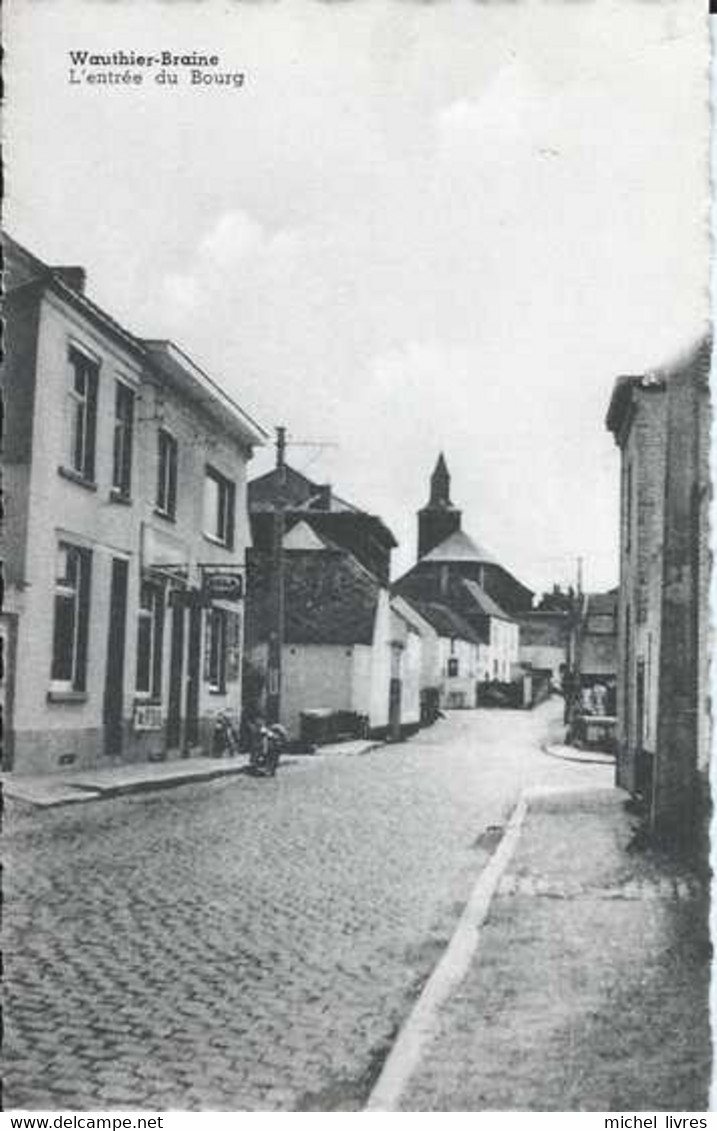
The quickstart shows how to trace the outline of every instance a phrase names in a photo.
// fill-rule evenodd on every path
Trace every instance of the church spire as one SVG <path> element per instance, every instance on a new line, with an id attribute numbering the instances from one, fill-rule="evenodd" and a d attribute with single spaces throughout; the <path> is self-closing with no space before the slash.
<path id="1" fill-rule="evenodd" d="M 441 451 L 430 479 L 430 494 L 429 503 L 418 513 L 418 557 L 421 558 L 442 541 L 461 528 L 461 513 L 452 503 L 450 497 L 450 477 L 444 455 Z"/>
<path id="2" fill-rule="evenodd" d="M 434 508 L 448 508 L 453 506 L 450 500 L 450 476 L 443 452 L 440 452 L 438 459 L 430 480 L 430 494 L 429 507 Z"/>

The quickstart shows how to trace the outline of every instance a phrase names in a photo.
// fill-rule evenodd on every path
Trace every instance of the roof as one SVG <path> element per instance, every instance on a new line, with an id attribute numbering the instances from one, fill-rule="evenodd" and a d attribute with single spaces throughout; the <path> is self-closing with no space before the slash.
<path id="1" fill-rule="evenodd" d="M 143 358 L 144 352 L 141 342 L 131 333 L 94 302 L 81 290 L 69 285 L 63 275 L 63 267 L 50 267 L 10 236 L 7 232 L 3 231 L 2 242 L 5 255 L 5 301 L 16 295 L 34 288 L 40 291 L 48 288 L 54 291 L 66 302 L 81 312 L 127 349 Z M 24 261 L 24 271 L 20 265 L 17 270 L 9 255 L 13 255 Z"/>
<path id="2" fill-rule="evenodd" d="M 249 416 L 226 391 L 205 372 L 176 344 L 167 340 L 143 340 L 142 343 L 153 366 L 176 387 L 196 401 L 229 430 L 240 435 L 243 441 L 250 445 L 261 445 L 268 437 L 268 432 Z"/>
<path id="3" fill-rule="evenodd" d="M 416 602 L 409 598 L 404 597 L 398 594 L 392 594 L 390 604 L 391 610 L 415 627 L 419 632 L 423 632 L 427 629 L 433 629 L 433 627 L 426 618 L 419 610 Z"/>
<path id="4" fill-rule="evenodd" d="M 83 268 L 50 267 L 7 234 L 3 232 L 3 247 L 15 257 L 15 265 L 6 255 L 7 273 L 6 299 L 34 287 L 40 292 L 48 288 L 102 329 L 109 336 L 118 341 L 142 363 L 148 366 L 202 406 L 210 415 L 231 432 L 239 434 L 244 442 L 250 445 L 261 445 L 268 437 L 268 433 L 239 406 L 236 401 L 173 342 L 141 339 L 125 328 L 94 302 L 81 290 L 66 281 L 71 275 L 84 276 Z"/>
<path id="5" fill-rule="evenodd" d="M 628 413 L 632 404 L 634 389 L 640 389 L 655 392 L 664 391 L 665 383 L 662 377 L 652 374 L 626 375 L 617 378 L 613 390 L 605 421 L 606 427 L 617 439 L 627 419 Z"/>
<path id="6" fill-rule="evenodd" d="M 475 602 L 479 607 L 480 611 L 486 615 L 507 621 L 513 621 L 513 618 L 503 611 L 500 607 L 485 591 L 477 582 L 469 579 L 463 579 L 462 584 L 464 588 L 468 591 Z"/>
<path id="7" fill-rule="evenodd" d="M 289 513 L 317 515 L 343 515 L 348 517 L 340 521 L 350 521 L 351 516 L 358 517 L 363 521 L 369 519 L 384 545 L 394 547 L 398 544 L 393 534 L 380 517 L 364 510 L 336 495 L 328 484 L 322 485 L 316 483 L 286 464 L 283 469 L 275 468 L 249 481 L 248 486 L 248 506 L 252 513 L 275 512 L 279 496 L 283 494 L 285 511 Z"/>
<path id="8" fill-rule="evenodd" d="M 411 603 L 425 620 L 435 629 L 439 636 L 462 639 L 476 644 L 483 643 L 481 636 L 465 619 L 452 609 L 438 602 L 422 601 L 412 599 Z"/>
<path id="9" fill-rule="evenodd" d="M 334 550 L 321 552 L 296 550 L 285 556 L 285 644 L 351 645 L 372 643 L 380 586 L 378 582 L 351 554 Z M 247 634 L 250 644 L 267 640 L 273 625 L 273 597 L 271 585 L 271 556 L 250 551 L 248 562 Z"/>
<path id="10" fill-rule="evenodd" d="M 614 589 L 610 591 L 602 593 L 592 593 L 586 595 L 586 611 L 588 615 L 613 615 L 616 613 L 618 597 L 618 590 Z"/>
<path id="11" fill-rule="evenodd" d="M 283 469 L 275 468 L 251 480 L 248 486 L 250 507 L 255 511 L 264 510 L 271 511 L 275 509 L 279 490 L 281 488 L 288 509 L 301 510 L 321 510 L 332 513 L 343 512 L 362 513 L 359 508 L 349 503 L 335 494 L 329 485 L 318 484 L 288 465 L 284 465 Z"/>
<path id="12" fill-rule="evenodd" d="M 463 530 L 457 530 L 420 559 L 420 562 L 457 562 L 466 561 L 501 565 L 496 557 L 477 544 Z"/>

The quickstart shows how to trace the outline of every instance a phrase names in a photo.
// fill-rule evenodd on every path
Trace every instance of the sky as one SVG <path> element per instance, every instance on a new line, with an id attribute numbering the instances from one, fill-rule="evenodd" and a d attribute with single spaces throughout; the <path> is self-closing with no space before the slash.
<path id="1" fill-rule="evenodd" d="M 619 453 L 603 422 L 616 376 L 659 368 L 692 344 L 706 323 L 708 271 L 708 25 L 705 0 L 342 0 L 10 0 L 6 6 L 5 227 L 45 262 L 84 264 L 89 295 L 139 336 L 174 339 L 266 427 L 288 426 L 290 464 L 388 523 L 399 541 L 393 573 L 401 573 L 416 560 L 416 511 L 427 502 L 429 474 L 443 450 L 465 529 L 534 590 L 574 582 L 580 555 L 588 590 L 616 585 Z M 218 73 L 244 73 L 243 86 L 158 85 L 150 75 L 140 87 L 69 83 L 69 51 L 218 53 Z M 271 466 L 272 447 L 254 456 L 252 475 Z"/>

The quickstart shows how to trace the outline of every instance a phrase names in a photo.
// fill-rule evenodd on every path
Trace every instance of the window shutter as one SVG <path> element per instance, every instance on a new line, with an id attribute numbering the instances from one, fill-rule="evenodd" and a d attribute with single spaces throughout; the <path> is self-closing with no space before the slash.
<path id="1" fill-rule="evenodd" d="M 79 577 L 77 645 L 74 688 L 79 691 L 85 691 L 87 666 L 91 581 L 92 555 L 90 550 L 84 549 L 78 549 Z"/>
<path id="2" fill-rule="evenodd" d="M 232 482 L 227 482 L 227 544 L 228 548 L 233 549 L 234 545 L 235 529 L 235 484 Z"/>
<path id="3" fill-rule="evenodd" d="M 205 682 L 211 682 L 212 648 L 212 632 L 213 628 L 212 619 L 212 609 L 207 609 L 205 613 L 204 652 L 203 678 Z"/>
<path id="4" fill-rule="evenodd" d="M 227 661 L 226 676 L 227 682 L 236 682 L 240 676 L 241 638 L 241 613 L 229 613 L 227 629 Z"/>
<path id="5" fill-rule="evenodd" d="M 89 480 L 94 480 L 95 474 L 96 422 L 97 408 L 98 375 L 95 367 L 88 367 L 86 374 L 87 390 L 87 411 L 86 422 L 87 432 L 85 440 L 85 466 L 83 470 L 85 477 Z"/>
<path id="6" fill-rule="evenodd" d="M 154 629 L 155 633 L 153 660 L 153 669 L 151 681 L 151 688 L 153 697 L 161 701 L 162 696 L 163 645 L 164 633 L 164 614 L 165 608 L 164 604 L 165 598 L 164 587 L 158 586 L 155 595 L 155 607 L 154 611 L 155 621 Z"/>

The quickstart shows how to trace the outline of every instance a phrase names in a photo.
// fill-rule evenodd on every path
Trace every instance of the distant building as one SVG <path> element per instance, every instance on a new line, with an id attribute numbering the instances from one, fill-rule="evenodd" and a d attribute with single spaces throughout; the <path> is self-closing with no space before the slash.
<path id="1" fill-rule="evenodd" d="M 519 628 L 516 617 L 516 610 L 530 607 L 533 593 L 518 581 L 495 557 L 477 545 L 462 529 L 461 513 L 450 500 L 450 477 L 442 454 L 431 477 L 429 504 L 418 513 L 418 542 L 420 555 L 416 564 L 394 584 L 393 590 L 414 604 L 445 640 L 454 640 L 454 649 L 461 649 L 462 657 L 454 657 L 462 673 L 462 685 L 448 684 L 445 672 L 442 676 L 441 702 L 445 705 L 475 706 L 477 700 L 476 683 L 488 681 L 510 682 L 519 659 Z"/>
<path id="2" fill-rule="evenodd" d="M 586 593 L 582 599 L 582 612 L 579 629 L 580 637 L 580 675 L 583 686 L 590 686 L 597 683 L 606 683 L 615 682 L 617 675 L 617 619 L 618 589 L 603 593 Z"/>
<path id="3" fill-rule="evenodd" d="M 180 349 L 170 342 L 140 341 L 85 295 L 82 269 L 50 267 L 6 236 L 5 355 L 3 374 L 5 404 L 3 537 L 5 594 L 1 625 L 7 661 L 3 683 L 5 768 L 28 772 L 177 756 L 211 748 L 214 715 L 220 709 L 241 710 L 244 554 L 249 538 L 244 472 L 254 446 L 264 441 L 266 433 Z"/>
<path id="4" fill-rule="evenodd" d="M 570 659 L 570 646 L 572 618 L 569 612 L 565 611 L 544 609 L 524 611 L 518 614 L 520 636 L 519 657 L 521 664 L 540 672 L 549 672 L 553 685 L 559 685 Z"/>
<path id="5" fill-rule="evenodd" d="M 404 609 L 391 607 L 388 583 L 394 537 L 380 519 L 343 500 L 326 485 L 318 485 L 288 466 L 271 472 L 249 483 L 249 505 L 253 538 L 248 574 L 247 653 L 259 689 L 258 706 L 263 707 L 269 675 L 269 640 L 276 627 L 276 560 L 271 549 L 279 503 L 283 511 L 284 629 L 281 656 L 281 721 L 294 739 L 301 735 L 302 715 L 308 712 L 340 713 L 361 719 L 373 735 L 401 734 L 419 725 L 420 632 Z"/>
<path id="6" fill-rule="evenodd" d="M 436 688 L 438 707 L 448 709 L 473 707 L 477 706 L 476 687 L 481 675 L 481 648 L 485 648 L 477 631 L 462 617 L 448 606 L 437 602 L 424 601 L 407 599 L 429 626 L 435 639 L 435 649 L 429 652 L 430 644 L 424 646 L 433 659 L 432 667 L 427 671 L 423 668 L 424 689 Z"/>
<path id="7" fill-rule="evenodd" d="M 679 363 L 651 375 L 620 378 L 615 385 L 606 421 L 621 451 L 621 538 L 618 613 L 618 783 L 644 800 L 652 830 L 671 839 L 690 842 L 703 834 L 708 803 L 709 733 L 708 651 L 709 647 L 709 432 L 710 426 L 709 379 L 711 341 L 705 340 Z"/>
<path id="8" fill-rule="evenodd" d="M 429 502 L 418 514 L 418 562 L 400 581 L 412 586 L 415 580 L 419 588 L 432 599 L 441 599 L 452 581 L 458 578 L 474 581 L 507 616 L 532 607 L 533 593 L 507 570 L 494 555 L 471 539 L 462 529 L 462 514 L 450 501 L 450 476 L 442 453 L 431 476 Z"/>

